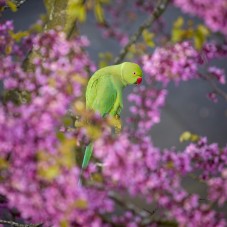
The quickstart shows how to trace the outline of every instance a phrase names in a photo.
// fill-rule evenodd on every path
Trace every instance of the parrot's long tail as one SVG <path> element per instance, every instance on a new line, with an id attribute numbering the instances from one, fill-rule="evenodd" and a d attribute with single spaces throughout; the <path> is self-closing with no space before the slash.
<path id="1" fill-rule="evenodd" d="M 87 146 L 86 147 L 85 152 L 82 164 L 82 169 L 81 171 L 79 180 L 78 185 L 81 185 L 81 179 L 83 171 L 88 165 L 89 162 L 93 151 L 93 143 L 91 143 Z"/>
<path id="2" fill-rule="evenodd" d="M 84 156 L 82 164 L 82 169 L 85 169 L 87 167 L 91 157 L 93 150 L 93 143 L 91 143 L 86 147 Z"/>

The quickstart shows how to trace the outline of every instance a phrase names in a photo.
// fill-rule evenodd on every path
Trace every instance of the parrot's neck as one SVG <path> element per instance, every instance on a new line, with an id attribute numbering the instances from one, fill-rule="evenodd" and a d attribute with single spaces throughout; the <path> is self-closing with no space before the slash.
<path id="1" fill-rule="evenodd" d="M 113 78 L 114 82 L 119 88 L 124 89 L 126 85 L 127 86 L 128 85 L 126 81 L 124 79 L 122 73 L 122 66 L 120 65 L 116 65 L 112 66 L 112 72 L 114 76 Z"/>

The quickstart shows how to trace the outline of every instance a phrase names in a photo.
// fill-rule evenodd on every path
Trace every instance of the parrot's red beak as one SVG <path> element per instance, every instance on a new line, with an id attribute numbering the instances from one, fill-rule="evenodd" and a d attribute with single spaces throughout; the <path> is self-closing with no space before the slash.
<path id="1" fill-rule="evenodd" d="M 142 81 L 142 77 L 139 77 L 137 80 L 136 84 L 139 85 Z"/>

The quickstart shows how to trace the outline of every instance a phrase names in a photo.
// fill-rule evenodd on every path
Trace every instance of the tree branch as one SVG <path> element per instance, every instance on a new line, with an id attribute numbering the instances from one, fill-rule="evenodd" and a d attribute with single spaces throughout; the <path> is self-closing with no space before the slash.
<path id="1" fill-rule="evenodd" d="M 19 7 L 27 1 L 28 0 L 13 0 L 13 2 L 17 5 L 15 6 Z"/>
<path id="2" fill-rule="evenodd" d="M 17 8 L 18 8 L 28 0 L 11 0 L 11 2 L 15 4 Z M 11 8 L 7 5 L 5 5 L 4 7 L 3 5 L 3 10 L 6 9 Z"/>
<path id="3" fill-rule="evenodd" d="M 44 4 L 46 8 L 48 17 L 48 20 L 44 28 L 44 32 L 45 31 L 57 28 L 57 27 L 61 27 L 65 33 L 68 38 L 70 38 L 74 30 L 76 22 L 76 12 L 75 15 L 69 15 L 68 11 L 70 7 L 72 0 L 63 0 L 65 1 L 59 0 L 44 0 Z"/>
<path id="4" fill-rule="evenodd" d="M 130 47 L 136 42 L 137 42 L 139 38 L 142 34 L 143 31 L 148 28 L 153 24 L 153 22 L 157 20 L 165 10 L 169 2 L 169 0 L 160 0 L 153 12 L 150 16 L 138 29 L 130 39 L 128 43 L 126 45 L 121 51 L 119 55 L 119 56 L 116 57 L 114 61 L 114 64 L 119 64 L 125 57 L 128 52 Z"/>
<path id="5" fill-rule="evenodd" d="M 0 220 L 0 224 L 5 224 L 16 227 L 42 227 L 43 226 L 42 222 L 41 224 L 22 224 L 11 221 L 4 220 Z"/>
<path id="6" fill-rule="evenodd" d="M 133 214 L 138 216 L 141 218 L 141 222 L 139 226 L 149 226 L 151 223 L 156 224 L 159 226 L 173 227 L 177 227 L 178 226 L 176 222 L 172 220 L 165 220 L 155 219 L 154 216 L 157 210 L 157 208 L 152 211 L 150 211 L 146 209 L 138 207 L 131 203 L 129 203 L 125 201 L 119 195 L 112 191 L 110 192 L 109 193 L 109 198 L 111 198 L 114 202 L 127 210 L 131 211 Z"/>
<path id="7" fill-rule="evenodd" d="M 109 193 L 109 198 L 111 198 L 115 203 L 119 204 L 119 205 L 127 210 L 131 211 L 134 214 L 140 217 L 142 220 L 141 224 L 143 225 L 151 222 L 152 220 L 152 218 L 156 211 L 156 209 L 152 211 L 146 210 L 148 209 L 140 208 L 131 203 L 129 203 L 125 201 L 117 194 L 112 191 L 110 192 Z"/>
<path id="8" fill-rule="evenodd" d="M 118 204 L 123 207 L 137 215 L 143 218 L 148 216 L 150 215 L 148 211 L 142 210 L 134 205 L 135 204 L 127 203 L 117 194 L 112 191 L 109 194 L 109 198 L 110 198 Z"/>
<path id="9" fill-rule="evenodd" d="M 226 102 L 227 100 L 227 93 L 223 91 L 223 90 L 219 88 L 209 75 L 206 75 L 200 74 L 201 77 L 206 80 L 217 94 L 225 99 Z"/>
<path id="10" fill-rule="evenodd" d="M 70 7 L 70 3 L 74 0 L 44 0 L 44 4 L 47 12 L 47 16 L 48 20 L 43 29 L 43 32 L 60 27 L 61 27 L 66 35 L 67 38 L 70 39 L 76 31 L 76 20 L 77 22 L 76 14 L 72 16 L 68 12 Z M 37 51 L 35 51 L 31 50 L 26 58 L 23 63 L 23 67 L 25 71 L 32 71 L 34 70 L 34 66 L 32 63 L 32 59 L 41 54 Z"/>

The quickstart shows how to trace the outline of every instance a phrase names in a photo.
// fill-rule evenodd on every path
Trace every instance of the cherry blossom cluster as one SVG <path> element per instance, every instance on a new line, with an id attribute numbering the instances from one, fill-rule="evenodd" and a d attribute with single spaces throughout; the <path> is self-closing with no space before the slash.
<path id="1" fill-rule="evenodd" d="M 208 72 L 210 73 L 212 77 L 216 78 L 219 82 L 220 84 L 224 84 L 226 83 L 225 74 L 224 70 L 216 67 L 214 66 L 208 68 Z"/>
<path id="2" fill-rule="evenodd" d="M 216 202 L 220 205 L 224 205 L 226 203 L 227 193 L 227 169 L 223 169 L 222 174 L 220 177 L 216 177 L 211 179 L 208 181 L 209 191 L 209 196 L 210 200 Z"/>
<path id="3" fill-rule="evenodd" d="M 166 89 L 158 90 L 154 88 L 141 87 L 136 89 L 128 98 L 132 104 L 131 109 L 131 117 L 128 118 L 128 123 L 131 127 L 126 127 L 125 132 L 115 139 L 109 135 L 104 136 L 95 143 L 95 155 L 103 164 L 103 177 L 104 185 L 108 186 L 115 191 L 119 189 L 128 191 L 132 197 L 137 196 L 141 196 L 145 197 L 148 203 L 156 203 L 159 207 L 163 208 L 163 212 L 162 216 L 164 220 L 169 218 L 175 220 L 182 226 L 225 226 L 226 222 L 224 218 L 214 211 L 208 203 L 200 202 L 200 197 L 196 194 L 189 194 L 180 183 L 185 176 L 193 176 L 203 180 L 209 187 L 211 192 L 207 200 L 217 201 L 217 198 L 221 198 L 219 203 L 223 204 L 227 198 L 224 190 L 219 190 L 220 182 L 225 182 L 224 178 L 220 176 L 227 164 L 227 158 L 226 147 L 220 149 L 216 143 L 208 144 L 206 138 L 202 138 L 196 143 L 192 143 L 187 146 L 184 151 L 178 153 L 174 150 L 167 149 L 163 151 L 153 146 L 148 133 L 153 124 L 157 123 L 160 118 L 160 110 L 165 103 L 166 93 Z M 133 221 L 136 227 L 142 218 L 135 214 L 134 219 L 129 219 L 130 215 L 126 212 L 124 215 L 114 219 L 115 223 L 121 223 Z M 201 171 L 201 175 L 197 176 L 197 171 Z M 132 125 L 137 122 L 136 128 Z M 212 192 L 216 192 L 212 198 Z"/>
<path id="4" fill-rule="evenodd" d="M 181 81 L 186 81 L 200 77 L 200 70 L 201 66 L 206 64 L 210 60 L 218 57 L 222 57 L 226 55 L 227 48 L 225 44 L 220 46 L 214 43 L 205 43 L 201 51 L 196 50 L 193 46 L 188 40 L 183 42 L 174 44 L 167 45 L 166 47 L 158 47 L 152 55 L 145 55 L 142 60 L 143 64 L 143 69 L 145 73 L 149 76 L 149 81 L 156 81 L 161 82 L 165 87 L 171 80 L 178 84 Z M 225 84 L 225 75 L 224 70 L 220 69 L 216 67 L 208 67 L 208 73 L 218 80 L 220 84 Z"/>
<path id="5" fill-rule="evenodd" d="M 94 70 L 93 66 L 83 49 L 88 43 L 87 39 L 83 37 L 68 42 L 62 32 L 52 31 L 33 37 L 29 37 L 18 45 L 9 34 L 14 30 L 11 21 L 0 25 L 1 48 L 1 62 L 0 77 L 3 82 L 5 93 L 14 90 L 29 92 L 30 97 L 19 104 L 9 100 L 0 104 L 0 130 L 0 158 L 5 165 L 0 170 L 1 179 L 0 194 L 6 196 L 9 208 L 17 208 L 25 220 L 31 220 L 36 223 L 44 222 L 46 226 L 53 225 L 58 226 L 68 223 L 87 226 L 90 222 L 99 223 L 100 218 L 96 215 L 100 209 L 111 210 L 112 204 L 108 198 L 102 199 L 107 193 L 94 190 L 92 192 L 77 186 L 80 172 L 76 165 L 70 150 L 66 149 L 66 155 L 62 150 L 57 135 L 62 124 L 62 118 L 66 113 L 71 103 L 76 99 L 81 97 L 84 82 L 90 70 Z M 33 49 L 32 58 L 33 70 L 29 72 L 25 71 L 22 66 L 23 61 L 32 45 Z M 65 134 L 65 139 L 78 140 L 76 134 L 70 132 Z M 66 159 L 69 154 L 70 160 Z"/>
<path id="6" fill-rule="evenodd" d="M 143 135 L 139 137 L 130 137 L 131 135 L 125 133 L 120 135 L 116 140 L 110 137 L 105 137 L 97 141 L 95 145 L 95 154 L 103 163 L 103 174 L 105 187 L 107 185 L 115 191 L 119 189 L 128 191 L 132 197 L 137 196 L 142 196 L 146 198 L 147 203 L 155 203 L 162 208 L 162 216 L 164 220 L 170 218 L 175 220 L 182 226 L 226 226 L 225 219 L 213 211 L 208 203 L 200 203 L 200 197 L 196 194 L 190 194 L 185 190 L 181 184 L 182 178 L 189 174 L 193 174 L 193 172 L 200 169 L 203 171 L 202 165 L 200 159 L 196 159 L 192 158 L 186 147 L 185 151 L 178 153 L 173 150 L 169 150 L 161 151 L 153 146 L 148 136 Z M 219 159 L 213 164 L 218 168 L 210 170 L 214 174 L 223 170 L 227 163 L 225 159 Z M 226 193 L 222 190 L 218 190 L 219 184 L 214 182 L 211 191 L 217 191 L 216 193 L 222 201 L 226 201 Z M 218 159 L 214 157 L 220 148 L 210 145 L 214 150 L 207 150 L 206 155 L 213 159 Z M 198 142 L 197 146 L 209 146 L 201 144 L 203 140 Z M 211 185 L 212 180 L 215 181 L 216 178 L 210 178 L 209 183 Z M 206 165 L 206 160 L 203 160 L 203 165 Z M 213 196 L 213 201 L 217 198 Z M 134 225 L 137 226 L 136 219 Z M 199 154 L 200 157 L 205 154 Z M 199 166 L 196 169 L 194 165 Z"/>
<path id="7" fill-rule="evenodd" d="M 127 13 L 126 14 L 122 14 L 122 10 L 121 9 L 126 7 L 128 3 L 127 1 L 117 0 L 109 6 L 106 7 L 106 13 L 108 13 L 108 17 L 105 17 L 106 21 L 104 23 L 100 23 L 99 25 L 102 31 L 104 38 L 112 38 L 116 40 L 123 46 L 128 42 L 128 35 L 120 25 L 122 19 L 126 20 L 125 21 L 126 24 L 128 20 Z"/>
<path id="8" fill-rule="evenodd" d="M 225 167 L 227 163 L 227 149 L 226 147 L 221 149 L 219 149 L 218 145 L 215 143 L 207 145 L 207 140 L 206 138 L 202 138 L 197 144 L 190 144 L 185 150 L 185 152 L 189 154 L 190 158 L 195 161 L 196 168 L 200 169 L 203 171 L 202 178 L 204 179 L 208 178 L 213 175 L 214 176 L 222 172 L 222 171 Z"/>
<path id="9" fill-rule="evenodd" d="M 5 99 L 0 105 L 0 176 L 1 180 L 0 189 L 0 194 L 7 198 L 9 208 L 16 208 L 25 221 L 36 223 L 42 222 L 46 226 L 110 226 L 114 225 L 133 226 L 140 226 L 146 220 L 146 226 L 158 226 L 158 222 L 145 212 L 145 217 L 138 212 L 132 211 L 131 207 L 117 201 L 113 194 L 122 195 L 127 194 L 133 198 L 140 196 L 148 204 L 154 204 L 161 208 L 159 212 L 163 219 L 175 223 L 180 226 L 217 227 L 224 227 L 227 223 L 219 212 L 212 209 L 211 201 L 221 206 L 227 201 L 226 190 L 222 189 L 220 184 L 226 184 L 227 147 L 219 148 L 217 144 L 208 144 L 205 138 L 201 138 L 197 143 L 190 144 L 181 152 L 169 149 L 163 151 L 153 145 L 149 133 L 150 128 L 160 121 L 161 108 L 164 106 L 167 92 L 164 88 L 149 87 L 155 79 L 166 85 L 171 79 L 176 81 L 192 79 L 197 73 L 199 61 L 205 61 L 188 42 L 169 47 L 169 49 L 159 48 L 152 59 L 148 56 L 144 58 L 144 71 L 147 76 L 147 86 L 136 87 L 128 99 L 131 104 L 130 115 L 127 119 L 128 126 L 118 135 L 113 135 L 110 130 L 104 130 L 94 144 L 94 159 L 102 163 L 101 165 L 91 161 L 88 168 L 81 173 L 80 169 L 75 162 L 76 157 L 88 141 L 86 127 L 62 130 L 65 115 L 72 104 L 80 104 L 88 75 L 96 69 L 83 49 L 88 45 L 88 40 L 84 37 L 77 37 L 69 42 L 61 31 L 51 31 L 41 34 L 30 36 L 18 43 L 12 38 L 13 27 L 11 21 L 0 25 L 0 58 L 2 65 L 0 69 L 0 78 L 3 82 L 5 95 L 9 94 L 9 99 Z M 196 175 L 199 171 L 198 179 L 202 178 L 208 189 L 207 200 L 200 201 L 200 196 L 195 193 L 189 194 L 182 184 L 182 180 L 192 174 Z M 205 57 L 209 59 L 216 55 L 217 51 L 213 45 L 206 45 L 203 51 L 207 53 Z M 210 73 L 221 82 L 225 82 L 221 71 L 215 68 L 210 68 Z M 27 95 L 16 102 L 10 98 L 14 93 L 20 97 L 25 93 Z M 92 121 L 102 125 L 102 119 L 95 114 Z M 123 210 L 120 214 L 118 208 L 119 204 Z M 31 65 L 27 64 L 26 58 L 30 61 Z M 83 184 L 78 184 L 80 177 Z"/>
<path id="10" fill-rule="evenodd" d="M 227 35 L 227 20 L 226 22 L 227 12 L 226 1 L 224 0 L 219 0 L 214 3 L 212 0 L 174 0 L 173 2 L 176 6 L 180 8 L 185 12 L 197 16 L 202 19 L 203 19 L 207 26 L 214 32 L 220 32 L 224 34 L 225 35 Z"/>
<path id="11" fill-rule="evenodd" d="M 1 106 L 1 130 L 5 132 L 3 136 L 3 140 L 0 146 L 2 151 L 10 152 L 17 146 L 13 143 L 12 138 L 18 139 L 14 142 L 18 143 L 26 138 L 37 150 L 54 150 L 57 142 L 55 134 L 55 130 L 61 125 L 61 118 L 66 112 L 73 99 L 81 96 L 82 89 L 82 85 L 78 80 L 82 79 L 86 80 L 87 73 L 84 69 L 90 65 L 88 57 L 83 53 L 82 48 L 87 45 L 87 40 L 83 37 L 75 42 L 66 43 L 66 39 L 63 33 L 58 33 L 54 31 L 33 38 L 33 52 L 37 51 L 34 57 L 33 62 L 35 68 L 33 72 L 25 72 L 21 65 L 21 57 L 25 48 L 15 44 L 10 36 L 2 36 L 7 39 L 1 39 L 1 49 L 7 48 L 12 51 L 11 55 L 1 57 L 2 66 L 0 70 L 0 77 L 3 81 L 5 91 L 16 89 L 29 92 L 29 96 L 30 101 L 23 103 L 19 106 L 9 102 Z M 6 30 L 11 29 L 10 23 L 7 23 L 1 27 Z M 16 133 L 13 137 L 11 133 Z M 39 56 L 40 53 L 44 59 Z M 26 39 L 25 44 L 29 41 Z M 76 57 L 70 58 L 71 55 Z"/>
<path id="12" fill-rule="evenodd" d="M 136 20 L 141 12 L 145 13 L 148 15 L 153 12 L 154 6 L 154 1 L 151 0 L 147 1 L 135 0 L 137 1 L 129 1 L 117 0 L 113 2 L 108 6 L 107 5 L 105 10 L 107 14 L 105 18 L 107 20 L 103 23 L 98 24 L 102 30 L 103 36 L 106 38 L 112 38 L 119 42 L 120 46 L 124 46 L 128 43 L 129 39 L 129 33 L 132 32 L 132 24 L 137 21 Z M 124 7 L 125 11 L 121 11 Z M 121 22 L 124 21 L 124 23 Z"/>
<path id="13" fill-rule="evenodd" d="M 199 57 L 198 53 L 189 42 L 184 42 L 182 43 L 176 43 L 175 45 L 171 45 L 165 48 L 165 47 L 156 48 L 155 52 L 151 55 L 144 56 L 143 61 L 143 68 L 144 72 L 150 76 L 150 80 L 161 82 L 166 85 L 172 80 L 177 83 L 182 80 L 182 81 L 186 81 L 194 78 L 197 74 L 199 60 L 198 57 Z"/>
<path id="14" fill-rule="evenodd" d="M 151 89 L 148 89 L 144 86 L 139 86 L 141 87 L 136 87 L 132 93 L 128 96 L 128 99 L 131 104 L 130 111 L 133 115 L 127 119 L 127 122 L 131 128 L 136 121 L 136 126 L 137 130 L 145 133 L 146 132 L 150 130 L 153 125 L 159 123 L 160 121 L 160 113 L 161 109 L 164 105 L 167 94 L 167 90 L 163 89 L 159 90 L 155 88 Z"/>

